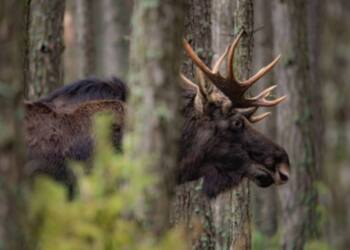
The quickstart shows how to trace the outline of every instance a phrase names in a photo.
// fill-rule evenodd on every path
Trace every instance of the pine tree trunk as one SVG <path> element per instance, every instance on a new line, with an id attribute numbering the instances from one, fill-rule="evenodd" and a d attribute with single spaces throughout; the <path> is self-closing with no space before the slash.
<path id="1" fill-rule="evenodd" d="M 77 0 L 75 3 L 75 9 L 76 29 L 75 27 L 76 37 L 77 60 L 78 68 L 78 78 L 82 78 L 94 74 L 96 70 L 95 63 L 95 45 L 94 34 L 95 36 L 94 27 L 94 21 L 95 19 L 93 11 L 94 7 L 93 0 Z"/>
<path id="2" fill-rule="evenodd" d="M 254 32 L 253 67 L 255 72 L 272 61 L 274 56 L 273 53 L 273 39 L 271 11 L 271 1 L 255 1 L 254 6 L 254 26 L 255 34 Z M 257 230 L 267 236 L 272 236 L 276 233 L 278 221 L 277 220 L 278 209 L 276 187 L 274 186 L 262 189 L 253 184 L 252 186 L 253 216 L 256 227 Z M 276 112 L 273 112 L 267 119 L 262 122 L 257 124 L 258 129 L 266 136 L 274 141 L 276 140 Z M 271 85 L 275 82 L 273 79 L 273 74 L 270 73 L 264 77 L 264 80 L 258 83 L 255 88 L 257 93 Z M 265 112 L 262 108 L 259 112 Z"/>
<path id="3" fill-rule="evenodd" d="M 322 168 L 323 157 L 324 129 L 324 120 L 323 115 L 324 111 L 322 94 L 323 85 L 320 76 L 320 68 L 322 52 L 321 47 L 321 39 L 322 29 L 321 29 L 323 22 L 321 18 L 323 15 L 323 8 L 324 4 L 320 1 L 316 0 L 309 0 L 307 6 L 307 11 L 308 17 L 307 21 L 308 33 L 309 58 L 310 72 L 311 82 L 315 84 L 316 88 L 313 89 L 312 94 L 313 105 L 313 109 L 318 111 L 312 115 L 314 115 L 314 126 L 313 131 L 316 145 L 315 150 L 315 158 L 316 168 L 319 173 Z"/>
<path id="4" fill-rule="evenodd" d="M 201 193 L 201 181 L 187 184 L 178 187 L 176 200 L 174 206 L 173 218 L 177 223 L 181 222 L 186 224 L 191 236 L 193 249 L 250 249 L 249 195 L 248 182 L 246 181 L 241 185 L 231 192 L 220 195 L 216 200 L 210 201 Z M 187 8 L 186 38 L 196 50 L 201 58 L 209 65 L 211 61 L 210 55 L 222 52 L 232 39 L 233 32 L 243 28 L 247 31 L 247 35 L 242 39 L 243 44 L 240 48 L 237 54 L 238 67 L 239 75 L 246 78 L 249 71 L 251 58 L 251 33 L 253 25 L 253 16 L 252 3 L 248 1 L 201 1 L 193 0 Z M 184 71 L 188 75 L 194 74 L 193 65 L 188 59 L 184 66 Z M 236 14 L 236 21 L 233 20 L 235 6 L 238 7 Z"/>
<path id="5" fill-rule="evenodd" d="M 47 93 L 62 84 L 63 78 L 62 52 L 64 48 L 63 39 L 63 22 L 65 7 L 65 0 L 59 0 L 45 1 L 43 0 L 28 0 L 26 8 L 26 30 L 24 31 L 26 35 L 25 54 L 23 70 L 24 72 L 24 96 L 28 99 L 35 99 Z M 18 249 L 28 249 L 35 248 L 37 239 L 29 234 L 33 232 L 27 232 L 26 236 L 31 240 L 26 246 Z M 30 190 L 27 188 L 26 196 L 30 199 Z M 25 211 L 25 206 L 19 209 Z"/>
<path id="6" fill-rule="evenodd" d="M 236 52 L 235 57 L 237 58 L 236 62 L 237 76 L 241 79 L 248 79 L 251 71 L 252 56 L 253 36 L 254 19 L 253 12 L 253 4 L 252 0 L 236 0 L 236 6 L 235 19 L 234 23 L 236 32 L 243 29 L 245 34 L 241 40 Z M 249 203 L 250 199 L 249 194 L 249 185 L 246 179 L 234 192 L 234 210 L 233 217 L 234 215 L 233 241 L 230 249 L 251 249 L 251 241 L 250 220 Z"/>
<path id="7" fill-rule="evenodd" d="M 314 181 L 316 173 L 315 160 L 315 147 L 313 135 L 314 121 L 314 114 L 319 111 L 313 109 L 313 94 L 314 84 L 310 75 L 310 63 L 308 50 L 307 9 L 307 2 L 302 0 L 289 0 L 285 1 L 275 0 L 273 6 L 274 40 L 275 55 L 280 53 L 284 56 L 276 73 L 276 80 L 280 85 L 281 93 L 289 95 L 288 101 L 282 105 L 280 105 L 277 120 L 278 127 L 277 132 L 278 142 L 285 147 L 289 155 L 292 168 L 291 180 L 284 186 L 279 188 L 279 193 L 282 205 L 282 224 L 283 239 L 282 241 L 283 249 L 302 249 L 309 236 L 315 231 L 315 219 L 317 199 L 317 194 Z"/>
<path id="8" fill-rule="evenodd" d="M 215 232 L 213 222 L 213 216 L 209 200 L 202 194 L 201 189 L 202 183 L 201 180 L 189 183 L 177 187 L 176 198 L 174 202 L 172 214 L 172 219 L 174 223 L 186 225 L 191 239 L 192 249 L 204 250 L 215 249 Z M 193 0 L 188 2 L 186 7 L 185 32 L 185 38 L 189 41 L 200 57 L 208 65 L 210 65 L 212 52 L 211 41 L 211 0 Z M 182 72 L 189 76 L 194 76 L 194 65 L 188 57 L 185 57 L 185 62 L 182 69 Z"/>
<path id="9" fill-rule="evenodd" d="M 216 200 L 212 202 L 213 214 L 216 236 L 216 249 L 250 249 L 249 208 L 249 199 L 247 183 L 244 183 L 243 186 L 230 192 L 220 195 Z M 213 42 L 213 49 L 216 56 L 222 54 L 227 46 L 231 42 L 232 42 L 234 31 L 240 28 L 237 24 L 242 22 L 246 18 L 253 18 L 247 13 L 253 10 L 244 9 L 238 10 L 237 7 L 246 8 L 243 2 L 221 1 L 213 0 L 212 22 Z M 246 12 L 240 19 L 235 21 L 235 10 Z M 253 22 L 251 20 L 248 26 L 243 28 L 252 29 Z M 240 57 L 236 60 L 241 63 Z"/>
<path id="10" fill-rule="evenodd" d="M 151 231 L 158 237 L 164 234 L 169 228 L 169 214 L 174 185 L 174 175 L 177 164 L 177 146 L 180 135 L 181 116 L 179 108 L 180 96 L 179 73 L 181 58 L 181 41 L 183 34 L 183 26 L 184 6 L 182 1 L 165 0 L 157 2 L 137 1 L 134 8 L 132 41 L 131 46 L 131 56 L 130 87 L 131 91 L 129 117 L 131 132 L 129 136 L 135 137 L 133 146 L 136 159 L 143 160 L 147 159 L 144 167 L 155 179 L 155 183 L 149 187 L 147 194 L 148 207 L 147 216 Z"/>
<path id="11" fill-rule="evenodd" d="M 350 207 L 350 188 L 349 181 L 350 151 L 350 85 L 348 84 L 350 59 L 346 52 L 345 54 L 343 49 L 349 45 L 350 37 L 348 31 L 350 27 L 349 1 L 343 0 L 333 2 L 321 2 L 324 7 L 324 13 L 320 15 L 323 24 L 322 44 L 321 53 L 320 53 L 322 65 L 320 84 L 324 84 L 324 101 L 328 109 L 324 109 L 325 113 L 325 127 L 326 139 L 324 145 L 324 154 L 326 159 L 322 171 L 322 177 L 330 191 L 329 197 L 326 196 L 326 205 L 330 212 L 330 217 L 324 228 L 325 232 L 324 234 L 331 244 L 334 249 L 340 249 L 347 250 L 350 245 L 350 210 L 346 208 Z"/>
<path id="12" fill-rule="evenodd" d="M 76 80 L 78 76 L 78 70 L 79 66 L 78 61 L 77 37 L 76 32 L 77 34 L 76 28 L 77 30 L 76 19 L 76 1 L 68 1 L 65 6 L 64 23 L 64 35 L 63 33 L 65 49 L 63 55 L 63 61 L 64 83 L 72 82 Z"/>
<path id="13" fill-rule="evenodd" d="M 224 1 L 212 0 L 212 47 L 214 54 L 214 62 L 221 55 L 232 41 L 234 32 L 234 12 L 236 8 L 236 1 Z M 234 218 L 232 214 L 235 210 L 236 205 L 234 199 L 235 192 L 231 191 L 220 195 L 210 204 L 213 212 L 213 222 L 215 229 L 215 249 L 230 249 L 232 242 L 234 236 L 232 230 L 234 230 Z M 221 68 L 226 69 L 226 66 Z"/>
<path id="14" fill-rule="evenodd" d="M 62 56 L 61 56 L 64 49 L 63 38 L 63 21 L 65 6 L 65 0 L 28 0 L 28 4 L 30 7 L 29 17 L 27 47 L 28 45 L 26 68 L 27 66 L 26 81 L 28 84 L 26 92 L 27 96 L 31 99 L 41 96 L 58 86 L 62 85 L 63 77 Z"/>
<path id="15" fill-rule="evenodd" d="M 22 65 L 23 41 L 22 36 L 25 13 L 25 7 L 24 3 L 19 3 L 9 0 L 0 1 L 0 25 L 1 29 L 0 34 L 1 47 L 0 58 L 0 126 L 1 130 L 0 135 L 0 249 L 10 249 L 16 250 L 29 249 L 28 242 L 29 239 L 26 224 L 26 210 L 24 197 L 25 189 L 23 182 L 24 159 L 23 138 L 21 127 L 21 115 L 22 97 L 23 89 L 21 84 L 22 82 Z"/>
<path id="16" fill-rule="evenodd" d="M 103 0 L 99 2 L 100 14 L 103 18 L 99 22 L 101 43 L 99 47 L 100 74 L 109 76 L 114 75 L 122 79 L 126 79 L 128 70 L 129 60 L 129 50 L 131 23 L 131 17 L 133 1 L 127 0 Z"/>

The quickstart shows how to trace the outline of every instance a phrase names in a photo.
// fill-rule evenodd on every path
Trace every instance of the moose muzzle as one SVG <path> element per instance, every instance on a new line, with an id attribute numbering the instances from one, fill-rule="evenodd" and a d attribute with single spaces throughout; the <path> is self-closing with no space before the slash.
<path id="1" fill-rule="evenodd" d="M 289 179 L 290 172 L 289 167 L 290 166 L 286 163 L 278 163 L 276 167 L 276 171 L 273 177 L 274 179 L 275 184 L 280 185 L 285 184 Z"/>

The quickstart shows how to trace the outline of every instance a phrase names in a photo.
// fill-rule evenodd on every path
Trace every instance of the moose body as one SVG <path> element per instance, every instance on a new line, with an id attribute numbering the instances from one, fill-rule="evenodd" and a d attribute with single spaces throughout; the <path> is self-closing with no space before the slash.
<path id="1" fill-rule="evenodd" d="M 244 92 L 252 83 L 248 87 L 238 84 L 229 68 L 229 78 L 222 78 L 217 69 L 228 52 L 228 65 L 232 65 L 234 49 L 238 41 L 238 37 L 220 59 L 212 71 L 203 64 L 189 45 L 185 44 L 186 51 L 198 67 L 199 84 L 195 84 L 184 76 L 183 106 L 182 110 L 184 121 L 180 143 L 179 164 L 175 178 L 178 184 L 189 182 L 204 177 L 203 190 L 208 197 L 213 197 L 235 186 L 244 178 L 248 178 L 253 181 L 259 186 L 266 187 L 274 183 L 281 184 L 287 181 L 289 176 L 289 161 L 288 156 L 284 149 L 254 129 L 252 123 L 263 119 L 267 114 L 252 117 L 258 106 L 275 106 L 285 98 L 270 100 L 264 99 L 273 88 L 265 90 L 255 98 L 243 99 Z M 92 118 L 94 114 L 101 111 L 110 110 L 115 114 L 115 123 L 113 127 L 112 139 L 115 146 L 120 149 L 124 122 L 127 92 L 127 87 L 123 82 L 115 78 L 108 80 L 102 80 L 91 78 L 68 85 L 37 101 L 25 103 L 26 113 L 25 124 L 29 163 L 31 173 L 45 173 L 66 184 L 71 197 L 74 193 L 75 181 L 74 173 L 67 167 L 67 160 L 79 160 L 88 162 L 93 154 L 94 142 L 93 132 L 91 128 Z M 270 70 L 276 61 L 263 69 L 259 76 L 253 76 L 254 82 Z M 233 92 L 221 82 L 227 83 L 236 88 Z M 210 88 L 205 87 L 207 78 L 213 83 Z M 237 108 L 249 108 L 242 112 Z"/>
<path id="2" fill-rule="evenodd" d="M 91 78 L 76 82 L 58 89 L 46 97 L 34 102 L 25 102 L 25 109 L 26 113 L 25 120 L 25 130 L 28 155 L 28 171 L 30 175 L 46 174 L 63 183 L 68 187 L 69 197 L 73 197 L 76 184 L 75 175 L 67 165 L 67 160 L 72 160 L 89 162 L 93 153 L 94 143 L 94 134 L 92 128 L 92 121 L 94 114 L 103 111 L 109 111 L 113 113 L 115 117 L 112 129 L 112 141 L 117 150 L 120 150 L 121 144 L 127 89 L 124 83 L 116 78 L 108 80 L 100 80 L 95 78 Z"/>

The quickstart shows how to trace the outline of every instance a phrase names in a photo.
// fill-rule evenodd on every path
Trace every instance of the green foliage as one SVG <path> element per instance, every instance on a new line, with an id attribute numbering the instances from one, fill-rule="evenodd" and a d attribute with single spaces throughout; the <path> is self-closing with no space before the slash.
<path id="1" fill-rule="evenodd" d="M 281 248 L 280 242 L 281 240 L 280 234 L 278 233 L 271 237 L 269 237 L 265 235 L 259 231 L 255 229 L 253 230 L 252 231 L 252 249 L 255 250 L 280 250 Z M 328 250 L 333 249 L 324 240 L 318 239 L 313 239 L 315 240 L 308 241 L 305 246 L 305 250 Z"/>
<path id="2" fill-rule="evenodd" d="M 330 247 L 329 244 L 324 241 L 316 240 L 312 240 L 314 241 L 307 242 L 305 248 L 305 250 L 329 250 L 334 249 Z"/>
<path id="3" fill-rule="evenodd" d="M 77 198 L 72 201 L 67 200 L 64 188 L 50 179 L 42 178 L 36 180 L 30 206 L 30 215 L 33 232 L 33 239 L 37 239 L 36 249 L 45 250 L 86 250 L 90 249 L 103 250 L 126 249 L 139 250 L 185 249 L 182 230 L 174 229 L 167 233 L 162 240 L 157 241 L 149 231 L 143 221 L 146 202 L 144 198 L 144 190 L 153 180 L 151 176 L 145 172 L 141 163 L 131 159 L 129 154 L 130 150 L 126 144 L 122 155 L 115 153 L 109 139 L 111 117 L 102 116 L 97 118 L 96 133 L 97 139 L 96 152 L 93 162 L 93 167 L 90 174 L 84 174 L 83 168 L 76 163 L 72 164 L 78 176 L 80 192 Z"/>

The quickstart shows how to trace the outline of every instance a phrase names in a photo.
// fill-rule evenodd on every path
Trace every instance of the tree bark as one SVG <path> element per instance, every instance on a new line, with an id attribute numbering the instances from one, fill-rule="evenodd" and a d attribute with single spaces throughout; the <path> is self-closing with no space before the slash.
<path id="1" fill-rule="evenodd" d="M 54 0 L 50 1 L 40 0 L 27 0 L 26 13 L 26 28 L 24 32 L 26 36 L 25 53 L 23 72 L 24 80 L 23 84 L 24 90 L 24 96 L 28 99 L 32 100 L 42 96 L 62 84 L 63 77 L 62 53 L 64 48 L 63 39 L 63 25 L 65 6 L 65 0 Z M 29 244 L 19 249 L 27 249 L 36 248 L 37 242 L 36 234 L 35 236 L 32 231 L 26 235 L 30 240 Z M 28 187 L 26 196 L 30 198 L 30 190 Z M 25 207 L 20 209 L 25 210 Z"/>
<path id="2" fill-rule="evenodd" d="M 326 109 L 324 109 L 325 113 L 324 125 L 325 131 L 324 155 L 326 159 L 323 166 L 322 172 L 322 179 L 330 190 L 329 197 L 322 195 L 319 202 L 323 201 L 329 210 L 329 219 L 324 227 L 324 235 L 334 249 L 348 249 L 350 245 L 350 212 L 348 208 L 350 205 L 350 199 L 349 195 L 350 189 L 349 175 L 350 155 L 350 102 L 348 101 L 350 97 L 350 87 L 347 83 L 349 78 L 349 73 L 350 57 L 343 51 L 348 45 L 350 41 L 349 31 L 350 17 L 348 14 L 350 9 L 349 1 L 344 0 L 324 3 L 324 14 L 321 15 L 323 24 L 322 45 L 320 56 L 321 57 L 322 67 L 320 79 L 323 84 L 325 97 L 324 101 Z"/>
<path id="3" fill-rule="evenodd" d="M 253 32 L 254 22 L 254 17 L 253 4 L 252 0 L 237 0 L 234 24 L 236 33 L 243 29 L 246 33 L 242 38 L 237 48 L 236 56 L 237 60 L 235 66 L 237 70 L 237 76 L 241 79 L 248 79 L 250 74 L 252 61 Z M 249 185 L 246 179 L 238 188 L 234 190 L 234 204 L 235 212 L 233 213 L 234 217 L 233 241 L 230 249 L 251 249 L 251 241 L 250 220 L 249 203 L 250 199 L 249 194 Z"/>
<path id="4" fill-rule="evenodd" d="M 181 58 L 181 40 L 183 36 L 183 29 L 184 5 L 182 1 L 164 0 L 166 1 L 136 1 L 133 15 L 134 21 L 131 48 L 131 67 L 130 76 L 131 92 L 129 118 L 131 131 L 128 135 L 133 137 L 134 158 L 145 162 L 147 172 L 155 178 L 155 182 L 150 186 L 146 196 L 149 203 L 147 211 L 147 218 L 150 229 L 157 238 L 169 230 L 169 220 L 170 202 L 173 194 L 175 169 L 177 165 L 177 147 L 180 135 L 181 116 L 179 108 L 180 96 L 179 73 Z"/>
<path id="5" fill-rule="evenodd" d="M 315 122 L 313 124 L 314 126 L 313 131 L 315 140 L 317 147 L 315 147 L 315 159 L 316 167 L 318 174 L 321 170 L 323 161 L 324 125 L 323 110 L 324 112 L 322 93 L 322 82 L 320 76 L 320 66 L 322 53 L 321 46 L 321 42 L 322 29 L 321 29 L 323 22 L 321 18 L 323 15 L 323 8 L 324 4 L 320 1 L 314 0 L 309 0 L 307 6 L 307 17 L 309 56 L 310 74 L 311 82 L 315 84 L 316 88 L 313 89 L 312 93 L 313 106 L 313 110 L 318 110 L 318 112 L 314 113 L 314 118 Z"/>
<path id="6" fill-rule="evenodd" d="M 109 76 L 115 75 L 122 79 L 126 79 L 128 70 L 129 60 L 129 49 L 131 26 L 131 16 L 133 4 L 133 1 L 127 0 L 102 0 L 99 4 L 101 16 L 103 17 L 99 25 L 101 41 L 99 48 L 100 55 L 99 60 L 101 66 L 100 69 L 100 74 Z"/>
<path id="7" fill-rule="evenodd" d="M 239 188 L 221 195 L 212 203 L 213 215 L 216 237 L 216 249 L 250 249 L 250 243 L 249 198 L 247 183 L 245 183 Z M 221 1 L 213 0 L 212 21 L 212 32 L 213 50 L 215 53 L 216 57 L 223 53 L 228 44 L 232 42 L 234 31 L 243 28 L 239 26 L 245 19 L 252 19 L 250 6 L 242 1 Z M 248 26 L 244 27 L 248 32 L 252 29 L 253 21 L 250 20 Z M 235 21 L 234 13 L 236 9 L 236 16 L 240 10 L 243 12 L 241 17 L 237 17 Z M 246 62 L 241 61 L 241 57 L 238 57 L 238 62 L 245 64 Z M 242 72 L 243 65 L 239 73 L 243 75 L 247 72 Z M 243 9 L 237 9 L 237 7 L 241 8 Z"/>
<path id="8" fill-rule="evenodd" d="M 63 72 L 61 56 L 64 49 L 63 38 L 63 21 L 65 6 L 65 0 L 52 0 L 48 1 L 44 0 L 28 0 L 28 5 L 30 6 L 28 30 L 28 51 L 26 67 L 28 67 L 26 75 L 26 82 L 29 83 L 26 87 L 26 95 L 31 99 L 36 98 L 47 93 L 51 90 L 61 85 L 63 80 Z"/>
<path id="9" fill-rule="evenodd" d="M 275 0 L 273 6 L 274 40 L 275 55 L 281 53 L 283 56 L 282 62 L 277 70 L 276 79 L 280 86 L 281 93 L 289 95 L 288 102 L 279 106 L 279 111 L 277 119 L 278 128 L 277 130 L 278 142 L 285 147 L 289 155 L 292 168 L 292 177 L 288 184 L 278 189 L 282 205 L 282 224 L 283 239 L 282 241 L 283 249 L 303 249 L 305 243 L 311 233 L 315 231 L 314 224 L 315 209 L 317 202 L 317 193 L 315 189 L 314 182 L 316 174 L 315 159 L 315 146 L 313 135 L 314 122 L 315 122 L 313 114 L 319 111 L 313 109 L 313 90 L 315 86 L 310 75 L 310 64 L 308 48 L 307 11 L 307 2 L 302 0 L 289 0 L 285 1 Z"/>
<path id="10" fill-rule="evenodd" d="M 177 224 L 181 223 L 186 225 L 191 241 L 192 249 L 199 249 L 204 250 L 211 249 L 215 249 L 215 232 L 213 224 L 213 216 L 209 201 L 201 192 L 202 183 L 201 180 L 189 183 L 177 187 L 176 198 L 174 202 L 172 214 L 172 220 Z M 194 0 L 188 2 L 186 8 L 185 29 L 185 37 L 196 51 L 201 59 L 208 65 L 210 65 L 212 53 L 211 42 L 211 0 Z M 186 75 L 194 77 L 194 65 L 190 59 L 186 57 L 181 71 Z"/>
<path id="11" fill-rule="evenodd" d="M 255 1 L 254 6 L 254 43 L 253 64 L 254 72 L 257 72 L 262 67 L 269 64 L 273 59 L 273 42 L 271 1 Z M 277 222 L 278 207 L 276 187 L 272 186 L 266 189 L 259 188 L 255 185 L 252 185 L 253 216 L 256 227 L 257 230 L 267 236 L 273 236 L 277 230 L 278 220 Z M 267 119 L 262 122 L 257 124 L 257 126 L 261 132 L 274 141 L 276 140 L 276 112 L 273 112 Z M 258 93 L 269 86 L 274 83 L 273 74 L 271 73 L 265 76 L 263 82 L 260 82 L 255 86 Z M 261 108 L 261 113 L 265 110 Z"/>
<path id="12" fill-rule="evenodd" d="M 76 34 L 76 41 L 78 72 L 78 78 L 86 77 L 90 75 L 95 74 L 96 70 L 95 54 L 95 42 L 94 38 L 95 32 L 94 17 L 93 13 L 94 7 L 93 0 L 77 0 L 75 3 L 75 12 L 76 26 L 75 30 Z"/>
<path id="13" fill-rule="evenodd" d="M 22 35 L 25 12 L 25 5 L 6 0 L 0 2 L 0 41 L 1 45 L 0 58 L 0 127 L 1 131 L 0 136 L 0 249 L 11 249 L 15 250 L 28 249 L 28 240 L 29 240 L 26 221 L 25 192 L 25 186 L 23 182 L 24 151 L 23 146 L 23 137 L 21 129 L 21 115 L 22 97 L 23 89 L 21 83 L 23 43 Z"/>
<path id="14" fill-rule="evenodd" d="M 182 221 L 187 225 L 193 249 L 250 249 L 249 193 L 247 180 L 234 190 L 225 194 L 220 195 L 215 201 L 209 201 L 201 192 L 201 180 L 178 187 L 177 194 L 177 198 L 174 207 L 174 220 L 177 222 Z M 253 25 L 252 8 L 252 3 L 249 1 L 195 1 L 191 2 L 187 8 L 186 37 L 199 55 L 209 66 L 211 61 L 211 55 L 222 52 L 232 39 L 232 35 L 239 29 L 244 28 L 248 33 L 243 40 L 243 44 L 238 51 L 238 61 L 242 64 L 238 65 L 239 75 L 243 77 L 247 77 L 251 56 L 251 33 Z M 183 71 L 189 76 L 194 73 L 193 65 L 188 59 L 185 63 Z M 238 7 L 236 14 L 236 20 L 234 23 L 234 6 Z"/>
<path id="15" fill-rule="evenodd" d="M 64 23 L 64 35 L 63 33 L 65 49 L 63 55 L 63 61 L 64 83 L 72 82 L 76 80 L 78 75 L 78 67 L 79 69 L 78 58 L 77 53 L 78 55 L 76 29 L 77 28 L 76 21 L 76 1 L 68 1 L 65 6 Z"/>
<path id="16" fill-rule="evenodd" d="M 214 61 L 216 61 L 220 55 L 224 52 L 228 45 L 232 42 L 234 30 L 234 12 L 236 8 L 236 1 L 224 1 L 212 0 L 212 49 L 214 53 Z M 236 230 L 234 222 L 235 217 L 231 215 L 235 212 L 235 207 L 236 205 L 234 199 L 235 192 L 231 191 L 220 195 L 210 204 L 213 212 L 213 222 L 215 229 L 215 249 L 230 249 L 234 235 L 233 231 Z M 221 68 L 226 69 L 226 66 Z"/>

